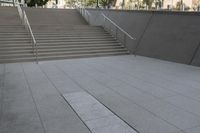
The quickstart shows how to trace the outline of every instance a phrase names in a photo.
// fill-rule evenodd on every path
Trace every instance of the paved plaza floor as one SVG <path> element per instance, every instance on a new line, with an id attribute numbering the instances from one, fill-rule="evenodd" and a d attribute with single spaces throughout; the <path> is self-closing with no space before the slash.
<path id="1" fill-rule="evenodd" d="M 94 127 L 99 125 L 83 120 L 69 102 L 65 99 L 63 95 L 68 96 L 71 94 L 81 94 L 88 95 L 83 100 L 91 99 L 95 99 L 99 106 L 104 106 L 112 114 L 128 125 L 129 128 L 135 129 L 140 133 L 200 133 L 200 68 L 196 67 L 149 58 L 138 56 L 127 55 L 123 56 L 118 56 L 63 60 L 53 61 L 43 61 L 38 64 L 34 63 L 20 63 L 0 64 L 0 133 L 89 133 L 94 131 L 87 127 L 87 122 L 94 125 Z M 103 124 L 102 129 L 109 126 L 113 123 Z M 101 130 L 94 130 L 95 133 L 106 132 Z M 119 133 L 124 133 L 122 131 L 118 130 Z M 81 96 L 78 100 L 82 101 Z M 113 129 L 114 133 L 118 132 Z M 129 133 L 129 130 L 124 132 Z"/>

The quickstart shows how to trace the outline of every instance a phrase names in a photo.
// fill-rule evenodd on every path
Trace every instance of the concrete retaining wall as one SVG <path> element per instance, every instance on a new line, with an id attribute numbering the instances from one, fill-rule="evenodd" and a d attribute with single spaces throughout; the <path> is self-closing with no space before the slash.
<path id="1" fill-rule="evenodd" d="M 180 63 L 189 64 L 192 62 L 194 62 L 191 64 L 200 66 L 200 49 L 197 53 L 199 52 L 199 56 L 195 55 L 195 62 L 191 61 L 198 46 L 200 41 L 200 13 L 167 12 L 163 11 L 149 11 L 151 12 L 143 11 L 131 11 L 109 10 L 105 10 L 87 9 L 90 14 L 90 25 L 103 25 L 103 18 L 101 14 L 102 12 L 107 16 L 113 21 L 121 27 L 132 36 L 137 38 L 137 41 L 127 39 L 127 48 L 133 53 L 139 55 L 161 59 Z M 116 29 L 112 28 L 113 32 Z M 123 35 L 120 33 L 121 37 Z"/>

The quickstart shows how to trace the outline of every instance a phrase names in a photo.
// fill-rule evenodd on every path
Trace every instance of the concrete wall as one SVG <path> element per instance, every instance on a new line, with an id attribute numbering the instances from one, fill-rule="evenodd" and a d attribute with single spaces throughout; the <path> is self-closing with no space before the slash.
<path id="1" fill-rule="evenodd" d="M 195 52 L 199 44 L 200 40 L 200 13 L 195 13 L 193 12 L 189 13 L 177 12 L 153 11 L 148 12 L 146 11 L 135 11 L 105 10 L 87 9 L 90 13 L 90 25 L 103 25 L 101 13 L 102 12 L 131 35 L 137 38 L 137 41 L 131 40 L 127 40 L 127 48 L 133 53 L 139 55 L 161 59 L 180 63 L 189 64 L 191 63 Z M 197 53 L 197 55 L 199 51 L 199 56 L 195 55 L 195 64 L 194 62 L 191 64 L 200 66 L 200 49 Z"/>

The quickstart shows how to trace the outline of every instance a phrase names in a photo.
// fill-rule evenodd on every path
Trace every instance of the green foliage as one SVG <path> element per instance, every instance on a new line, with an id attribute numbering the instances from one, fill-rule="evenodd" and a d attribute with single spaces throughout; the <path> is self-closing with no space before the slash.
<path id="1" fill-rule="evenodd" d="M 181 2 L 177 2 L 176 4 L 176 8 L 177 10 L 181 10 L 182 4 Z"/>
<path id="2" fill-rule="evenodd" d="M 85 3 L 86 1 L 85 5 L 88 6 L 94 6 L 96 4 L 96 0 L 86 0 Z"/>
<path id="3" fill-rule="evenodd" d="M 75 6 L 76 0 L 65 0 L 66 4 L 71 7 Z"/>
<path id="4" fill-rule="evenodd" d="M 37 3 L 38 6 L 42 6 L 46 4 L 48 1 L 49 0 L 26 0 L 27 5 L 30 7 L 35 6 Z"/>
<path id="5" fill-rule="evenodd" d="M 103 7 L 109 6 L 111 4 L 113 4 L 111 3 L 115 1 L 113 0 L 99 0 L 99 4 Z M 97 0 L 87 0 L 85 1 L 84 1 L 86 6 L 96 6 Z"/>
<path id="6" fill-rule="evenodd" d="M 154 1 L 155 0 L 143 0 L 143 3 L 147 5 L 150 10 L 152 6 L 152 5 Z"/>
<path id="7" fill-rule="evenodd" d="M 106 7 L 106 6 L 110 6 L 111 3 L 112 5 L 113 0 L 100 0 L 99 2 L 101 6 Z"/>

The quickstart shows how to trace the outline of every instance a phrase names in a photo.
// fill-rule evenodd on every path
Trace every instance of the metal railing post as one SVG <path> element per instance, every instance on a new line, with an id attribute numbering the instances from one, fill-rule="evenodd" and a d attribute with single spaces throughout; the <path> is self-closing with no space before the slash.
<path id="1" fill-rule="evenodd" d="M 115 25 L 116 31 L 115 29 L 116 33 L 115 35 L 117 40 L 118 36 L 118 29 Z"/>
<path id="2" fill-rule="evenodd" d="M 124 32 L 124 44 L 126 47 L 126 34 Z"/>

